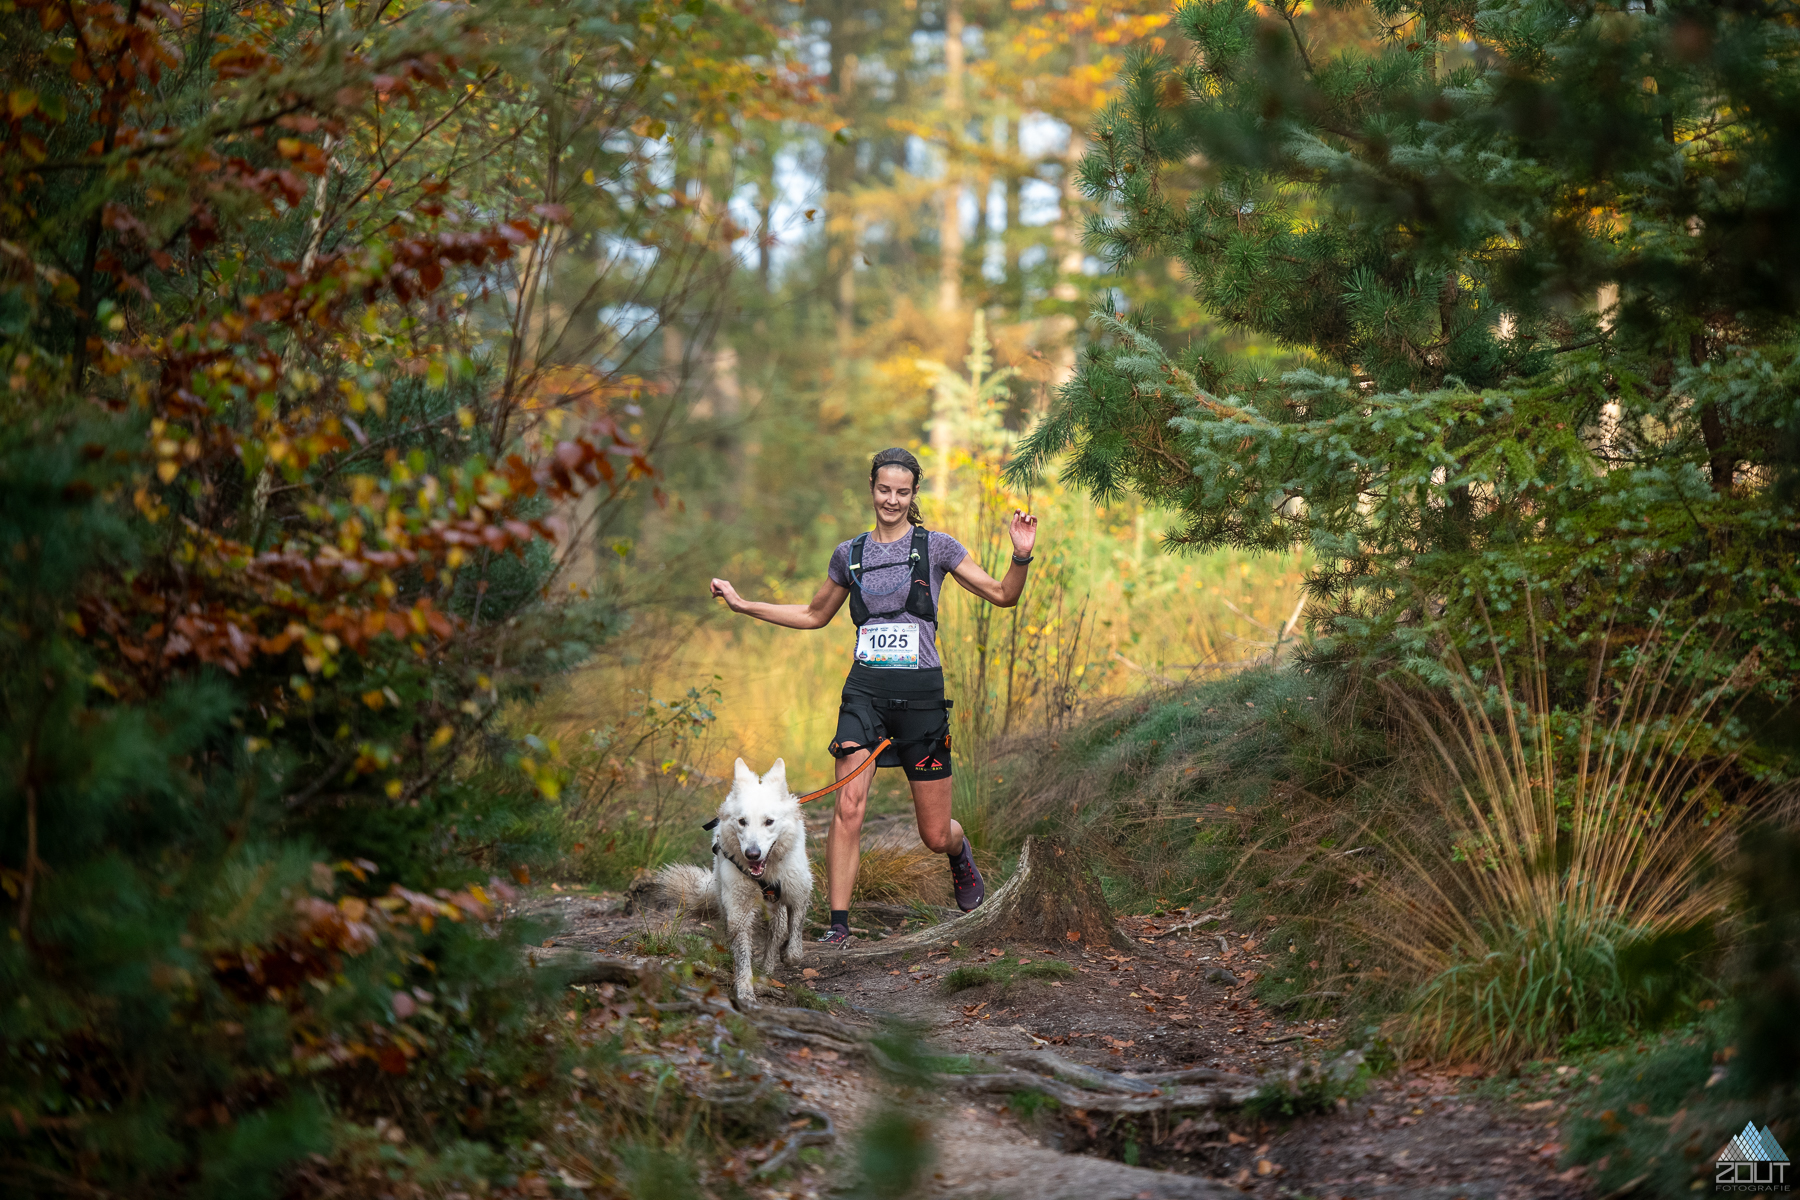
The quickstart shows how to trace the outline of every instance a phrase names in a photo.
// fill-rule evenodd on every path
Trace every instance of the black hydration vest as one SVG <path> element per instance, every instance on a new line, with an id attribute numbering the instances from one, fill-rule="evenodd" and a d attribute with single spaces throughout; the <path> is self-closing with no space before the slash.
<path id="1" fill-rule="evenodd" d="M 861 581 L 863 549 L 869 537 L 867 532 L 858 535 L 851 543 L 849 558 L 850 591 L 849 606 L 853 623 L 860 628 L 874 616 L 893 616 L 903 611 L 935 626 L 937 614 L 930 590 L 929 531 L 921 525 L 915 525 L 912 532 L 910 557 L 906 565 L 911 573 L 911 583 L 903 609 L 881 614 L 871 614 L 862 593 Z"/>

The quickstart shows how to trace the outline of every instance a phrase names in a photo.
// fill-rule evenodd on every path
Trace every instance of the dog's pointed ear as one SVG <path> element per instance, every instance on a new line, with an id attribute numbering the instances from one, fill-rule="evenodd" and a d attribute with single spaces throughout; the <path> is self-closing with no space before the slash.
<path id="1" fill-rule="evenodd" d="M 740 756 L 734 762 L 735 779 L 738 784 L 747 784 L 752 785 L 757 782 L 757 777 Z"/>
<path id="2" fill-rule="evenodd" d="M 787 789 L 786 772 L 784 759 L 778 758 L 763 778 L 764 783 L 773 783 L 785 793 Z"/>

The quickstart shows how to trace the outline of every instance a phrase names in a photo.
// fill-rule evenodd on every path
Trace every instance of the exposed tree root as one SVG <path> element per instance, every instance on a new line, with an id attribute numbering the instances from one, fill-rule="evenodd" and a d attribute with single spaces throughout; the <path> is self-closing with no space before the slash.
<path id="1" fill-rule="evenodd" d="M 918 949 L 946 946 L 953 942 L 1016 940 L 1043 945 L 1131 948 L 1131 943 L 1117 930 L 1097 880 L 1082 857 L 1059 838 L 1033 835 L 1025 840 L 1015 872 L 974 911 L 916 932 L 852 946 L 836 953 L 845 958 L 876 958 Z"/>
<path id="2" fill-rule="evenodd" d="M 1049 1051 L 1039 1049 L 972 1058 L 975 1073 L 931 1073 L 930 1086 L 966 1092 L 1005 1093 L 1036 1091 L 1049 1095 L 1063 1105 L 1087 1111 L 1129 1114 L 1235 1107 L 1250 1099 L 1263 1085 L 1256 1078 L 1209 1070 L 1170 1072 L 1149 1076 L 1126 1076 L 1077 1063 Z M 873 1039 L 872 1031 L 811 1010 L 759 1006 L 741 1015 L 766 1036 L 868 1057 L 878 1065 L 897 1073 L 902 1070 Z M 1193 1086 L 1187 1081 L 1205 1079 L 1212 1086 Z"/>
<path id="3" fill-rule="evenodd" d="M 778 1138 L 769 1148 L 769 1156 L 753 1173 L 758 1176 L 769 1175 L 790 1163 L 804 1147 L 832 1145 L 836 1139 L 836 1130 L 828 1114 L 812 1108 L 793 1108 L 789 1116 L 799 1115 L 809 1118 L 820 1124 Z"/>
<path id="4" fill-rule="evenodd" d="M 972 1073 L 931 1072 L 928 1083 L 935 1088 L 977 1093 L 1041 1092 L 1067 1107 L 1092 1112 L 1139 1114 L 1237 1107 L 1258 1093 L 1264 1082 L 1252 1077 L 1203 1068 L 1127 1076 L 1083 1065 L 1041 1048 L 992 1056 L 974 1056 Z M 665 1011 L 688 1009 L 730 1013 L 748 1022 L 766 1037 L 867 1058 L 888 1071 L 902 1071 L 875 1040 L 874 1029 L 809 1009 L 759 1005 L 740 1011 L 717 989 L 682 988 L 683 999 L 659 1005 Z M 569 982 L 577 984 L 606 983 L 634 985 L 660 970 L 657 960 L 604 955 L 568 948 L 534 948 L 528 952 L 535 967 L 567 971 Z M 796 1154 L 800 1145 L 823 1143 L 800 1141 L 791 1146 Z"/>
<path id="5" fill-rule="evenodd" d="M 658 960 L 631 956 L 612 956 L 566 947 L 531 947 L 524 952 L 528 967 L 566 972 L 568 984 L 586 985 L 607 983 L 630 986 L 638 985 L 650 974 L 660 973 L 662 966 Z"/>
<path id="6" fill-rule="evenodd" d="M 1231 1089 L 1196 1087 L 1175 1088 L 1150 1095 L 1121 1095 L 1097 1092 L 1068 1085 L 1047 1077 L 1022 1072 L 976 1075 L 939 1075 L 934 1079 L 940 1086 L 968 1091 L 1010 1094 L 1032 1091 L 1048 1094 L 1069 1109 L 1120 1114 L 1168 1113 L 1177 1111 L 1236 1107 L 1255 1095 L 1259 1088 Z"/>

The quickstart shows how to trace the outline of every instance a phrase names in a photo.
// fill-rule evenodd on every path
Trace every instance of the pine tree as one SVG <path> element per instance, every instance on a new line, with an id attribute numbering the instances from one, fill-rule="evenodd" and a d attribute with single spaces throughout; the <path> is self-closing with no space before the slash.
<path id="1" fill-rule="evenodd" d="M 1017 472 L 1042 470 L 1064 451 L 1067 476 L 1103 495 L 1128 488 L 1177 511 L 1176 547 L 1311 548 L 1313 616 L 1347 651 L 1417 646 L 1428 631 L 1522 636 L 1529 606 L 1558 643 L 1656 619 L 1713 622 L 1759 656 L 1768 690 L 1785 695 L 1800 659 L 1791 613 L 1796 586 L 1794 509 L 1770 486 L 1794 451 L 1796 277 L 1785 266 L 1799 247 L 1800 48 L 1786 13 L 1692 5 L 1364 4 L 1371 40 L 1334 49 L 1309 42 L 1302 4 L 1256 9 L 1240 0 L 1191 0 L 1176 17 L 1194 52 L 1183 61 L 1143 54 L 1126 71 L 1124 96 L 1098 119 L 1081 179 L 1098 204 L 1089 243 L 1117 267 L 1158 251 L 1179 255 L 1197 302 L 1239 331 L 1276 339 L 1293 352 L 1288 373 L 1232 360 L 1218 345 L 1165 346 L 1144 314 L 1095 313 L 1099 336 L 1049 418 L 1026 439 Z"/>

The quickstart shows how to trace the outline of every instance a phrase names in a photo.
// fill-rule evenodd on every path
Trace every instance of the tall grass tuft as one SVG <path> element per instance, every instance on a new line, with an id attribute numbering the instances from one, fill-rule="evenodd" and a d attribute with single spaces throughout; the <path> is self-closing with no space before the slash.
<path id="1" fill-rule="evenodd" d="M 931 904 L 948 904 L 953 900 L 945 858 L 924 846 L 913 827 L 903 825 L 886 828 L 863 840 L 852 903 L 882 903 L 905 904 L 918 899 Z M 821 840 L 814 870 L 821 887 L 828 875 L 823 864 L 823 845 Z"/>
<path id="2" fill-rule="evenodd" d="M 1607 671 L 1605 648 L 1597 655 L 1585 702 L 1573 712 L 1553 705 L 1541 651 L 1521 663 L 1495 651 L 1493 671 L 1482 680 L 1453 654 L 1447 660 L 1450 702 L 1435 708 L 1401 695 L 1446 770 L 1426 791 L 1451 834 L 1433 850 L 1389 841 L 1389 850 L 1400 867 L 1385 896 L 1401 919 L 1385 933 L 1423 978 L 1407 1010 L 1408 1038 L 1417 1052 L 1505 1066 L 1560 1049 L 1570 1038 L 1623 1034 L 1658 1006 L 1657 981 L 1627 962 L 1654 959 L 1658 945 L 1685 947 L 1660 972 L 1698 982 L 1697 938 L 1724 906 L 1728 888 L 1711 865 L 1727 847 L 1733 825 L 1720 789 L 1736 758 L 1717 736 L 1728 687 L 1693 693 L 1678 686 L 1678 663 L 1693 655 L 1684 638 L 1669 646 L 1654 632 Z"/>

